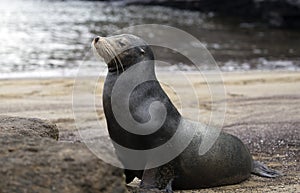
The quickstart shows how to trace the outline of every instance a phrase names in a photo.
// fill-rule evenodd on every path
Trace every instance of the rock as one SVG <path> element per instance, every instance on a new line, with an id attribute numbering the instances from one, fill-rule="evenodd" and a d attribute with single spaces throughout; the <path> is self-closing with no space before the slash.
<path id="1" fill-rule="evenodd" d="M 272 0 L 274 1 L 266 0 L 253 0 L 254 2 L 255 7 L 254 8 L 259 15 L 260 19 L 266 22 L 270 25 L 276 27 L 300 28 L 300 1 L 290 0 Z M 255 15 L 253 15 L 253 18 L 255 18 Z"/>
<path id="2" fill-rule="evenodd" d="M 135 4 L 142 5 L 158 5 L 178 8 L 179 9 L 183 9 L 194 10 L 204 12 L 214 12 L 220 15 L 240 18 L 242 21 L 249 22 L 254 22 L 259 21 L 264 22 L 272 26 L 277 27 L 300 28 L 300 2 L 296 0 L 189 0 L 185 1 L 179 0 L 172 1 L 164 0 L 123 0 L 122 3 L 129 5 Z"/>
<path id="3" fill-rule="evenodd" d="M 0 115 L 0 135 L 3 136 L 28 136 L 32 137 L 34 136 L 45 137 L 54 139 L 58 140 L 59 136 L 59 132 L 57 126 L 53 124 L 48 121 L 35 118 L 30 118 L 12 117 Z"/>
<path id="4" fill-rule="evenodd" d="M 109 192 L 120 193 L 127 192 L 124 181 L 123 170 L 112 166 L 102 161 L 97 157 L 82 143 L 65 143 L 56 141 L 59 135 L 58 128 L 53 124 L 47 121 L 33 118 L 27 118 L 0 116 L 0 193 L 21 192 L 36 192 L 51 193 L 56 192 L 73 193 L 92 192 L 98 193 Z"/>
<path id="5" fill-rule="evenodd" d="M 78 143 L 60 143 L 51 139 L 33 136 L 29 137 L 19 136 L 6 136 L 0 135 L 0 193 L 23 192 L 39 192 L 48 193 L 59 192 L 70 193 L 97 192 L 101 193 L 105 192 L 122 193 L 127 191 L 125 187 L 123 172 L 121 169 L 106 164 L 94 155 L 86 148 L 84 144 Z"/>

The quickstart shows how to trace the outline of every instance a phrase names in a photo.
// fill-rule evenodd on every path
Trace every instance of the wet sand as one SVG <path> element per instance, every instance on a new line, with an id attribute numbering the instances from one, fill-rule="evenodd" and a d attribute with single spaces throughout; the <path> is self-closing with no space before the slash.
<path id="1" fill-rule="evenodd" d="M 200 109 L 201 121 L 208 122 L 211 111 L 222 112 L 220 103 L 227 105 L 223 130 L 238 136 L 249 148 L 255 159 L 262 161 L 273 168 L 281 171 L 287 175 L 276 179 L 269 179 L 253 176 L 242 184 L 192 191 L 181 191 L 185 192 L 221 192 L 225 191 L 232 192 L 300 192 L 300 171 L 299 160 L 300 138 L 300 73 L 294 72 L 258 72 L 254 71 L 245 73 L 224 73 L 223 77 L 226 90 L 226 100 L 216 100 L 216 106 L 212 105 L 208 87 L 203 77 L 192 73 L 187 76 L 192 84 L 188 86 L 183 82 L 178 80 L 175 74 L 161 74 L 160 79 L 164 82 L 163 86 L 174 103 L 178 107 L 182 104 L 184 110 L 191 112 Z M 69 78 L 52 78 L 50 79 L 18 79 L 0 80 L 0 114 L 7 115 L 47 119 L 57 124 L 60 130 L 60 141 L 72 141 L 81 140 L 76 130 L 72 106 L 72 93 L 75 79 Z M 87 129 L 92 129 L 94 120 L 87 117 L 95 115 L 90 108 L 83 104 L 78 113 L 84 115 Z M 96 102 L 97 116 L 101 123 L 105 123 L 101 102 Z M 85 78 L 80 81 L 82 88 L 95 86 L 91 78 Z M 96 92 L 96 100 L 100 101 L 102 92 L 103 78 L 100 78 Z M 85 93 L 93 94 L 89 90 L 75 95 L 77 99 L 85 100 Z M 179 93 L 186 93 L 184 99 L 189 103 L 180 103 Z M 198 98 L 193 97 L 192 87 L 196 91 Z M 222 85 L 222 82 L 216 81 L 212 85 Z M 185 116 L 190 117 L 194 113 L 186 113 Z M 129 191 L 135 191 L 135 187 L 129 187 Z"/>

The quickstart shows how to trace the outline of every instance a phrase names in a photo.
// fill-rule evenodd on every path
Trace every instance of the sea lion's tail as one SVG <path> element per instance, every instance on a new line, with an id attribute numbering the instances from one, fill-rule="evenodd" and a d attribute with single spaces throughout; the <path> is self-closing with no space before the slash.
<path id="1" fill-rule="evenodd" d="M 257 161 L 253 161 L 253 169 L 251 173 L 262 177 L 273 178 L 280 176 L 284 175 L 280 172 L 269 168 L 263 164 Z"/>

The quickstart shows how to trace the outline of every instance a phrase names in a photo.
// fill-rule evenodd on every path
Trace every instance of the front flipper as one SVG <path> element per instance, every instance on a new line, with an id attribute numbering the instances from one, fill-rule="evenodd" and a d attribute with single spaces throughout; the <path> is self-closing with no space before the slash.
<path id="1" fill-rule="evenodd" d="M 140 179 L 141 179 L 144 171 L 142 170 L 130 170 L 126 169 L 125 168 L 124 173 L 126 177 L 126 184 L 128 184 L 133 181 L 134 178 L 136 177 Z"/>
<path id="2" fill-rule="evenodd" d="M 167 164 L 165 165 L 160 167 L 147 170 L 144 171 L 140 187 L 144 189 L 158 189 L 168 193 L 173 193 L 172 188 L 172 183 L 175 177 L 174 172 L 172 165 L 173 164 Z"/>

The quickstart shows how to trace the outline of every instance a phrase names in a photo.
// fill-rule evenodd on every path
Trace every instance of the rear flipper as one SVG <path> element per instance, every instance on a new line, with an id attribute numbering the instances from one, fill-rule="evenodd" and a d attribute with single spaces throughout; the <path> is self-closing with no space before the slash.
<path id="1" fill-rule="evenodd" d="M 280 172 L 269 168 L 263 164 L 257 161 L 254 161 L 253 164 L 253 169 L 251 173 L 262 177 L 274 178 L 280 176 L 284 175 Z"/>

